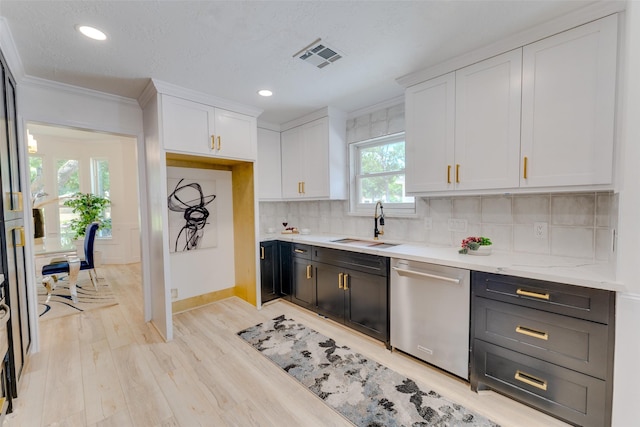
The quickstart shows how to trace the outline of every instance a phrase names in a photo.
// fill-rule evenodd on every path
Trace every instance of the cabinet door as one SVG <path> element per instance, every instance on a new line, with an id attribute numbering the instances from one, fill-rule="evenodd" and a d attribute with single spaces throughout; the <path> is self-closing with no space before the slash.
<path id="1" fill-rule="evenodd" d="M 164 148 L 169 151 L 175 151 L 198 154 L 211 155 L 214 150 L 213 132 L 210 132 L 209 125 L 209 116 L 213 117 L 214 113 L 214 108 L 202 104 L 178 98 L 162 95 L 162 127 L 164 143 Z"/>
<path id="2" fill-rule="evenodd" d="M 328 198 L 330 194 L 329 185 L 329 133 L 328 122 L 329 118 L 325 117 L 302 126 L 302 143 L 303 151 L 302 156 L 299 161 L 303 164 L 303 174 L 302 197 L 309 198 Z"/>
<path id="3" fill-rule="evenodd" d="M 19 158 L 20 145 L 17 136 L 17 122 L 15 82 L 7 70 L 2 67 L 0 86 L 3 86 L 2 95 L 0 95 L 0 101 L 3 101 L 0 113 L 2 117 L 6 117 L 6 126 L 1 130 L 0 143 L 1 144 L 0 153 L 2 161 L 2 168 L 1 166 L 4 206 L 4 221 L 12 219 L 24 217 L 23 204 L 23 195 L 22 191 L 20 163 Z"/>
<path id="4" fill-rule="evenodd" d="M 290 242 L 282 242 L 278 242 L 279 260 L 279 292 L 284 298 L 289 300 L 291 299 L 292 269 L 292 246 Z"/>
<path id="5" fill-rule="evenodd" d="M 292 288 L 291 301 L 299 305 L 312 310 L 315 308 L 315 280 L 313 266 L 309 260 L 294 257 L 292 261 Z"/>
<path id="6" fill-rule="evenodd" d="M 282 198 L 281 175 L 281 164 L 280 133 L 278 132 L 259 128 L 257 132 L 258 136 L 258 157 L 257 161 L 258 171 L 258 194 L 260 200 L 279 200 Z"/>
<path id="7" fill-rule="evenodd" d="M 302 165 L 304 153 L 302 142 L 302 132 L 301 127 L 296 127 L 281 133 L 282 185 L 282 195 L 284 199 L 298 198 L 301 196 L 300 189 L 300 184 L 303 180 L 302 171 Z"/>
<path id="8" fill-rule="evenodd" d="M 415 193 L 454 189 L 454 165 L 455 87 L 455 73 L 453 72 L 411 87 L 407 89 L 405 98 L 406 118 L 406 192 Z"/>
<path id="9" fill-rule="evenodd" d="M 389 337 L 388 316 L 388 299 L 387 278 L 371 274 L 348 270 L 345 278 L 346 292 L 345 321 L 346 325 L 358 331 L 384 342 L 388 342 Z"/>
<path id="10" fill-rule="evenodd" d="M 522 49 L 517 49 L 456 71 L 455 79 L 456 89 L 455 143 L 456 189 L 470 190 L 475 189 L 513 188 L 519 187 L 519 171 Z"/>
<path id="11" fill-rule="evenodd" d="M 260 264 L 261 286 L 261 298 L 262 304 L 277 298 L 279 294 L 277 287 L 278 275 L 278 265 L 277 258 L 278 254 L 277 247 L 277 241 L 272 241 L 268 242 L 262 242 L 260 245 Z"/>
<path id="12" fill-rule="evenodd" d="M 215 136 L 215 154 L 220 157 L 252 160 L 256 160 L 257 142 L 257 131 L 256 118 L 249 116 L 217 108 L 216 107 L 215 112 L 214 126 L 212 130 L 210 125 L 210 130 Z"/>
<path id="13" fill-rule="evenodd" d="M 345 299 L 344 280 L 345 274 L 342 268 L 317 262 L 316 266 L 316 275 L 317 297 L 316 302 L 317 312 L 339 322 L 343 322 L 344 318 Z"/>
<path id="14" fill-rule="evenodd" d="M 526 163 L 526 172 L 521 175 L 520 186 L 533 187 L 608 184 L 612 183 L 617 36 L 617 16 L 613 15 L 523 47 L 522 141 L 522 161 Z"/>

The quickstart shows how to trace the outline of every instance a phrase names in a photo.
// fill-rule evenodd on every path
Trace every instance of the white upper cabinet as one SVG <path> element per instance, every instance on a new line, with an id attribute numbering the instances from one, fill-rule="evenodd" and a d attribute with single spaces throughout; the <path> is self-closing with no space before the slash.
<path id="1" fill-rule="evenodd" d="M 519 186 L 521 90 L 522 49 L 517 49 L 456 71 L 455 76 L 456 89 L 455 118 L 455 188 L 463 190 L 512 188 Z"/>
<path id="2" fill-rule="evenodd" d="M 258 128 L 257 132 L 258 144 L 258 155 L 257 159 L 258 175 L 258 195 L 260 200 L 279 200 L 282 198 L 281 179 L 281 136 L 280 132 L 262 128 Z"/>
<path id="3" fill-rule="evenodd" d="M 450 73 L 408 88 L 405 95 L 406 145 L 405 151 L 406 157 L 405 173 L 406 177 L 406 193 L 418 193 L 447 190 L 455 188 L 453 183 L 455 171 L 451 170 L 454 163 L 455 101 L 455 73 Z"/>
<path id="4" fill-rule="evenodd" d="M 614 123 L 617 38 L 617 15 L 613 15 L 542 40 L 524 47 L 523 56 L 522 156 L 523 172 L 520 186 L 527 187 L 567 186 L 609 184 L 613 182 Z"/>
<path id="5" fill-rule="evenodd" d="M 165 150 L 193 154 L 245 160 L 255 160 L 257 152 L 257 130 L 255 117 L 250 116 L 167 95 L 162 95 L 162 125 Z"/>
<path id="6" fill-rule="evenodd" d="M 542 189 L 546 190 L 591 189 L 611 188 L 613 183 L 614 141 L 617 52 L 617 15 L 611 15 L 466 67 L 442 76 L 408 87 L 405 92 L 406 114 L 406 189 L 409 194 L 424 194 L 434 192 L 466 192 L 471 193 Z"/>
<path id="7" fill-rule="evenodd" d="M 287 199 L 343 199 L 347 198 L 346 185 L 347 181 L 346 170 L 346 147 L 345 143 L 346 121 L 342 115 L 336 114 L 319 118 L 283 131 L 281 135 L 282 169 L 282 198 Z"/>

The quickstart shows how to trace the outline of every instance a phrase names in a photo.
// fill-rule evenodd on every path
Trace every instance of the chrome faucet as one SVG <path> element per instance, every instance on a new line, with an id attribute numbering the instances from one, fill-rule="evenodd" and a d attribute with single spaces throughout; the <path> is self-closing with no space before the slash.
<path id="1" fill-rule="evenodd" d="M 385 224 L 384 221 L 384 216 L 382 202 L 378 201 L 376 204 L 374 214 L 374 240 L 378 240 L 380 235 L 385 234 L 383 229 Z M 380 215 L 378 215 L 378 205 L 380 208 Z M 380 228 L 377 227 L 380 226 Z"/>

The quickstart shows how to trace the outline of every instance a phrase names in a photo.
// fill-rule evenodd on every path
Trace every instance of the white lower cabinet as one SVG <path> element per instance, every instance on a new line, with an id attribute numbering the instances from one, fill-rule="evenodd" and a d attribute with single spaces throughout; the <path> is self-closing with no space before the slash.
<path id="1" fill-rule="evenodd" d="M 163 141 L 164 149 L 170 151 L 226 158 L 248 160 L 255 160 L 257 153 L 257 125 L 254 117 L 167 95 L 161 95 Z"/>

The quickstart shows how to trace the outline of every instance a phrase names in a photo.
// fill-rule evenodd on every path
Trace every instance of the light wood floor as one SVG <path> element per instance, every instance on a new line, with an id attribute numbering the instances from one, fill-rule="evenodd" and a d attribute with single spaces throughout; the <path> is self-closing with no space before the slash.
<path id="1" fill-rule="evenodd" d="M 41 352 L 31 355 L 20 384 L 20 396 L 15 403 L 15 412 L 6 416 L 5 425 L 26 427 L 49 426 L 276 426 L 347 426 L 352 425 L 235 335 L 237 331 L 278 315 L 285 314 L 399 372 L 433 388 L 453 400 L 487 416 L 503 426 L 565 426 L 565 424 L 493 392 L 473 393 L 465 382 L 442 373 L 401 353 L 388 351 L 379 343 L 286 302 L 278 301 L 266 305 L 261 311 L 235 297 L 174 316 L 175 340 L 165 344 L 151 325 L 143 322 L 140 264 L 101 267 L 99 273 L 110 281 L 119 300 L 119 305 L 57 319 L 41 322 Z"/>

